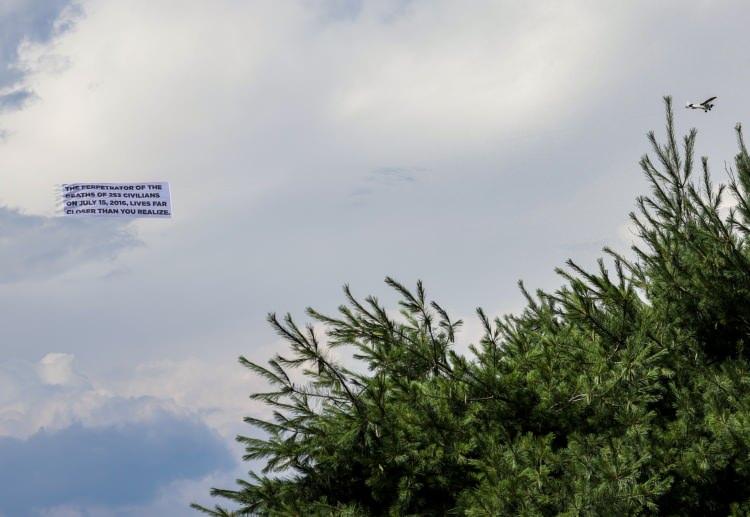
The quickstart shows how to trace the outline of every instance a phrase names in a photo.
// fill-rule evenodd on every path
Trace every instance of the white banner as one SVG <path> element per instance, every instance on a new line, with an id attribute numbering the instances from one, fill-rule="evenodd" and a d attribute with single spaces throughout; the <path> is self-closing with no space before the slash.
<path id="1" fill-rule="evenodd" d="M 146 182 L 142 183 L 81 183 L 61 184 L 60 195 L 62 203 L 62 214 L 66 216 L 89 217 L 93 216 L 139 218 L 170 218 L 172 213 L 169 183 L 165 182 Z"/>

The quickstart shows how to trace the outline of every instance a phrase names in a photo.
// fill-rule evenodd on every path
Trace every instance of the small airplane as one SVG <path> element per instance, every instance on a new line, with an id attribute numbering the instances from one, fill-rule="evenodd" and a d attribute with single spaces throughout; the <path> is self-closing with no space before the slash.
<path id="1" fill-rule="evenodd" d="M 701 103 L 688 103 L 685 108 L 694 109 L 701 109 L 705 112 L 709 111 L 714 107 L 713 101 L 718 98 L 715 96 L 708 99 Z"/>

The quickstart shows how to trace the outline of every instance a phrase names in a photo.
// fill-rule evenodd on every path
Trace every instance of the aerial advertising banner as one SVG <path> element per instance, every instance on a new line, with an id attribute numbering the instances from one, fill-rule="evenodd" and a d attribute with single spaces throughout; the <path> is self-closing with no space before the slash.
<path id="1" fill-rule="evenodd" d="M 62 184 L 59 191 L 62 215 L 77 217 L 109 217 L 132 218 L 169 218 L 172 214 L 171 200 L 169 182 L 144 182 L 142 183 L 78 183 Z"/>

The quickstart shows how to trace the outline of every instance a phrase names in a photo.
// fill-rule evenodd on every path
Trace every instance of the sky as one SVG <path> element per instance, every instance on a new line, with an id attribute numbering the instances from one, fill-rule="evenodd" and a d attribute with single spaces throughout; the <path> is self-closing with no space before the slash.
<path id="1" fill-rule="evenodd" d="M 663 131 L 663 95 L 674 96 L 678 130 L 698 129 L 698 154 L 709 156 L 716 181 L 723 181 L 736 149 L 734 124 L 750 121 L 748 28 L 750 7 L 745 1 L 538 2 L 431 0 L 0 0 L 0 415 L 0 516 L 87 517 L 193 515 L 188 503 L 212 504 L 210 486 L 229 487 L 248 470 L 233 437 L 254 432 L 241 422 L 244 415 L 264 415 L 264 408 L 246 398 L 265 384 L 236 364 L 239 354 L 261 363 L 285 347 L 264 320 L 268 312 L 290 312 L 303 320 L 307 305 L 331 313 L 344 300 L 340 287 L 396 303 L 383 281 L 387 275 L 411 285 L 422 278 L 430 295 L 455 317 L 466 319 L 462 347 L 480 337 L 475 307 L 498 316 L 524 307 L 516 283 L 551 290 L 562 284 L 553 270 L 569 258 L 592 265 L 605 245 L 626 251 L 633 239 L 627 216 L 647 187 L 637 161 L 648 149 L 646 131 Z M 88 181 L 170 181 L 174 216 L 167 220 L 67 219 L 55 213 L 55 184 Z M 718 95 L 713 112 L 688 111 L 682 105 Z"/>

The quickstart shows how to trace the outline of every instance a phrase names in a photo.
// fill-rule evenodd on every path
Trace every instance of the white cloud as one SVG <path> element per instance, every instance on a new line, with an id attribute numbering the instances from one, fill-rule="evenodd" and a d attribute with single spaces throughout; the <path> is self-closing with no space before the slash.
<path id="1" fill-rule="evenodd" d="M 221 434 L 230 446 L 236 434 L 250 432 L 249 428 L 241 419 L 249 414 L 260 415 L 268 411 L 260 403 L 249 400 L 249 394 L 265 388 L 264 381 L 237 363 L 211 362 L 194 358 L 178 360 L 161 360 L 144 363 L 116 378 L 93 378 L 78 371 L 74 355 L 67 353 L 48 353 L 37 362 L 10 360 L 0 362 L 0 436 L 27 438 L 42 429 L 56 431 L 78 423 L 91 428 L 145 421 L 163 414 L 171 414 L 199 419 Z M 266 358 L 261 350 L 257 350 L 255 359 L 262 363 Z M 264 350 L 270 356 L 270 347 Z"/>
<path id="2" fill-rule="evenodd" d="M 40 101 L 9 116 L 5 124 L 14 131 L 0 158 L 0 168 L 16 171 L 17 180 L 4 191 L 3 197 L 37 212 L 51 209 L 47 185 L 76 180 L 133 179 L 172 179 L 182 218 L 189 218 L 197 209 L 238 195 L 216 190 L 228 185 L 242 185 L 242 196 L 250 201 L 279 183 L 350 177 L 346 158 L 355 154 L 366 161 L 378 160 L 372 152 L 390 154 L 395 160 L 421 162 L 429 151 L 431 158 L 494 148 L 500 140 L 538 128 L 555 126 L 623 63 L 607 63 L 599 58 L 620 43 L 622 21 L 613 16 L 613 9 L 627 18 L 628 10 L 592 5 L 588 9 L 548 2 L 525 6 L 487 1 L 474 2 L 471 9 L 457 2 L 413 2 L 399 9 L 368 3 L 356 20 L 321 20 L 318 9 L 302 2 L 214 2 L 210 7 L 201 2 L 108 2 L 92 0 L 83 3 L 86 18 L 51 44 L 27 44 L 21 50 L 21 65 Z"/>
<path id="3" fill-rule="evenodd" d="M 122 256 L 123 246 L 96 260 L 120 257 L 109 272 L 77 268 L 93 254 L 67 243 L 107 243 L 121 231 L 97 221 L 71 236 L 61 230 L 42 233 L 45 252 L 34 276 L 74 271 L 76 276 L 29 291 L 25 286 L 4 293 L 19 306 L 8 345 L 39 355 L 58 332 L 70 336 L 64 349 L 93 358 L 107 329 L 128 325 L 128 333 L 112 333 L 101 369 L 183 356 L 208 357 L 208 341 L 230 359 L 243 351 L 234 338 L 243 326 L 248 339 L 269 340 L 262 316 L 268 310 L 338 302 L 338 286 L 347 281 L 366 291 L 378 287 L 385 274 L 447 282 L 446 269 L 496 267 L 508 272 L 510 290 L 519 272 L 507 262 L 518 261 L 498 243 L 518 241 L 517 256 L 531 253 L 519 248 L 536 232 L 516 230 L 532 209 L 522 205 L 539 178 L 523 185 L 527 157 L 518 151 L 536 131 L 551 133 L 589 112 L 600 89 L 636 64 L 616 59 L 633 12 L 625 8 L 538 3 L 522 9 L 514 4 L 479 0 L 469 8 L 458 2 L 363 2 L 361 10 L 331 17 L 326 2 L 153 2 L 138 0 L 130 2 L 82 1 L 84 16 L 73 28 L 46 43 L 26 44 L 20 51 L 27 86 L 39 96 L 34 104 L 3 118 L 9 134 L 0 154 L 0 170 L 9 171 L 0 199 L 32 213 L 51 213 L 54 183 L 90 180 L 171 180 L 176 216 L 170 221 L 140 221 L 130 226 L 144 245 Z M 368 173 L 385 167 L 420 170 L 417 183 L 393 185 L 365 203 L 351 203 L 351 193 Z M 6 274 L 31 275 L 35 262 L 23 238 L 16 236 L 8 245 Z M 30 330 L 21 321 L 39 313 L 56 324 Z M 489 221 L 495 236 L 489 240 L 485 224 Z M 73 329 L 86 327 L 87 335 L 74 334 Z"/>
<path id="4" fill-rule="evenodd" d="M 47 385 L 83 387 L 88 385 L 87 379 L 73 369 L 74 356 L 70 354 L 60 353 L 49 353 L 42 358 L 36 366 L 36 372 L 43 384 Z"/>
<path id="5" fill-rule="evenodd" d="M 201 360 L 197 358 L 187 358 L 179 360 L 156 360 L 138 365 L 131 374 L 108 385 L 122 396 L 138 398 L 146 397 L 172 401 L 180 407 L 189 409 L 200 417 L 213 428 L 217 430 L 229 441 L 238 434 L 249 431 L 248 426 L 242 422 L 242 418 L 250 414 L 258 415 L 267 411 L 260 403 L 250 400 L 248 396 L 264 383 L 259 378 L 237 363 Z"/>
<path id="6" fill-rule="evenodd" d="M 89 427 L 97 427 L 148 420 L 164 413 L 188 416 L 194 413 L 168 399 L 147 396 L 129 397 L 98 387 L 74 368 L 74 356 L 64 353 L 49 353 L 36 363 L 20 360 L 7 360 L 0 363 L 0 436 L 27 438 L 42 429 L 53 431 L 63 429 L 77 423 Z"/>

